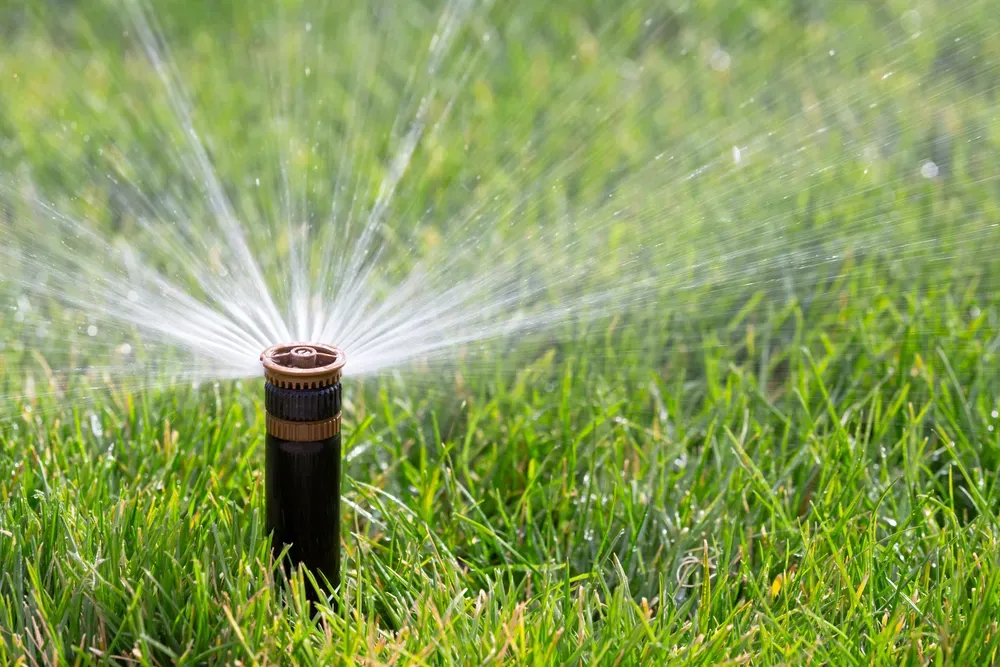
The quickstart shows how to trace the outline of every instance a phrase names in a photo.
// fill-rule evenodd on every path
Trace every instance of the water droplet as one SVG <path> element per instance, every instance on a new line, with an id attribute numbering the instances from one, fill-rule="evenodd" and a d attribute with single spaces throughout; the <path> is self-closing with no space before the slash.
<path id="1" fill-rule="evenodd" d="M 89 327 L 88 325 L 87 332 L 88 336 L 92 337 L 96 337 L 98 332 L 98 328 L 94 325 L 90 325 Z"/>
<path id="2" fill-rule="evenodd" d="M 305 25 L 305 29 L 307 32 L 311 32 L 312 28 L 312 24 L 309 22 L 308 21 Z"/>
<path id="3" fill-rule="evenodd" d="M 921 165 L 920 174 L 925 178 L 932 179 L 938 176 L 939 172 L 939 168 L 933 161 L 927 160 Z"/>
<path id="4" fill-rule="evenodd" d="M 712 69 L 718 72 L 725 72 L 729 71 L 731 64 L 731 58 L 727 52 L 721 49 L 717 49 L 710 55 L 709 64 Z"/>
<path id="5" fill-rule="evenodd" d="M 90 414 L 90 425 L 92 433 L 96 437 L 101 437 L 103 434 L 103 428 L 101 423 L 96 414 Z"/>
<path id="6" fill-rule="evenodd" d="M 742 158 L 741 151 L 739 147 L 734 145 L 732 148 L 732 157 L 735 164 L 740 164 Z"/>

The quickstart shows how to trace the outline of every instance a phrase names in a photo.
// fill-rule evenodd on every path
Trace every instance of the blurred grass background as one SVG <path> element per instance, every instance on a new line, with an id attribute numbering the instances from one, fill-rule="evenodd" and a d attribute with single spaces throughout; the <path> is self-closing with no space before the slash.
<path id="1" fill-rule="evenodd" d="M 990 664 L 997 648 L 998 576 L 997 294 L 999 16 L 994 2 L 732 2 L 494 4 L 473 10 L 434 76 L 417 75 L 415 86 L 439 89 L 430 117 L 447 119 L 427 132 L 394 199 L 385 235 L 387 276 L 449 253 L 467 211 L 485 207 L 483 255 L 531 254 L 526 280 L 540 280 L 599 251 L 602 265 L 585 289 L 596 289 L 624 271 L 649 285 L 615 317 L 563 325 L 525 343 L 497 342 L 441 371 L 417 367 L 351 384 L 345 416 L 346 577 L 338 607 L 309 614 L 302 577 L 282 585 L 263 533 L 260 386 L 254 381 L 196 386 L 105 375 L 101 366 L 123 338 L 90 339 L 86 315 L 47 301 L 23 307 L 21 281 L 45 280 L 39 263 L 8 263 L 3 272 L 0 451 L 0 649 L 3 662 L 276 663 L 743 664 Z M 151 4 L 217 171 L 276 290 L 281 280 L 282 159 L 307 212 L 329 210 L 344 151 L 362 184 L 384 178 L 399 140 L 392 127 L 420 104 L 403 92 L 434 33 L 443 6 L 423 1 L 375 8 L 173 0 Z M 64 241 L 22 201 L 26 189 L 110 238 L 129 239 L 167 276 L 177 261 L 142 239 L 134 190 L 181 202 L 194 224 L 210 215 L 183 164 L 174 114 L 117 1 L 8 3 L 0 11 L 0 146 L 3 243 Z"/>

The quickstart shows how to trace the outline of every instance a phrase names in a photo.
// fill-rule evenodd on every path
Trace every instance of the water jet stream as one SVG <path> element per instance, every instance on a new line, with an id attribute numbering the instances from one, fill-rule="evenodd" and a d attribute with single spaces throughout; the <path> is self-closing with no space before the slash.
<path id="1" fill-rule="evenodd" d="M 577 7 L 550 6 L 544 16 L 574 27 L 549 35 L 531 3 L 441 2 L 432 13 L 419 3 L 384 3 L 377 10 L 279 6 L 277 17 L 256 6 L 236 9 L 229 35 L 190 34 L 179 17 L 134 0 L 123 0 L 127 25 L 104 29 L 103 18 L 72 14 L 70 41 L 54 39 L 54 18 L 37 7 L 0 58 L 0 136 L 5 159 L 0 183 L 3 353 L 18 376 L 1 399 L 5 419 L 51 395 L 69 406 L 108 386 L 157 387 L 260 376 L 259 351 L 291 340 L 336 344 L 351 360 L 347 375 L 370 376 L 421 363 L 473 373 L 492 345 L 564 343 L 592 323 L 619 318 L 618 332 L 652 323 L 675 336 L 721 330 L 750 303 L 773 309 L 873 297 L 869 293 L 837 294 L 837 285 L 861 268 L 889 279 L 895 297 L 921 293 L 929 267 L 944 266 L 953 283 L 995 289 L 997 226 L 981 204 L 1000 178 L 993 97 L 1000 84 L 996 18 L 983 19 L 985 3 L 927 4 L 919 13 L 869 17 L 864 3 L 815 3 L 806 18 L 750 19 L 737 31 L 715 14 L 636 0 L 592 21 Z M 822 30 L 824 15 L 853 11 L 865 18 L 829 22 L 865 32 L 867 39 Z"/>

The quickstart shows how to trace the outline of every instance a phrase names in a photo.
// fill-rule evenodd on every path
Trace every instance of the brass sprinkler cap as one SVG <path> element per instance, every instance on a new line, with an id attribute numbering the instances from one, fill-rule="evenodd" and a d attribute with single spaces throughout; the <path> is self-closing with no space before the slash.
<path id="1" fill-rule="evenodd" d="M 287 389 L 318 389 L 331 386 L 339 382 L 347 358 L 341 349 L 329 345 L 304 343 L 274 345 L 263 352 L 260 358 L 264 367 L 266 380 L 273 385 Z"/>

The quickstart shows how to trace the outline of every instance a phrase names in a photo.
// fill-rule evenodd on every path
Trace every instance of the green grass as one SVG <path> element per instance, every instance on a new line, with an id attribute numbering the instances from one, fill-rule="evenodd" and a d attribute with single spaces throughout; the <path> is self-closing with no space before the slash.
<path id="1" fill-rule="evenodd" d="M 656 285 L 657 300 L 636 301 L 619 317 L 565 326 L 522 346 L 497 344 L 452 365 L 345 382 L 344 579 L 333 606 L 308 607 L 306 573 L 285 581 L 264 533 L 261 381 L 148 388 L 89 369 L 96 345 L 77 329 L 85 317 L 49 303 L 35 306 L 64 337 L 66 349 L 36 340 L 31 321 L 0 310 L 0 391 L 0 663 L 273 664 L 991 664 L 1000 646 L 1000 398 L 996 223 L 1000 222 L 997 21 L 992 3 L 923 5 L 925 40 L 904 32 L 909 3 L 775 2 L 694 3 L 686 12 L 604 2 L 541 8 L 501 3 L 470 21 L 469 36 L 494 28 L 510 47 L 486 59 L 451 112 L 449 127 L 422 146 L 395 203 L 403 249 L 447 234 L 448 217 L 408 225 L 426 207 L 456 213 L 501 193 L 512 201 L 538 184 L 543 193 L 492 241 L 498 253 L 533 249 L 540 269 L 555 271 L 576 258 L 511 241 L 567 210 L 582 217 L 610 191 L 627 204 L 626 222 L 599 226 L 592 241 L 608 252 L 594 282 L 608 280 L 652 240 L 667 240 L 675 266 Z M 144 185 L 179 193 L 176 162 L 156 151 L 168 114 L 148 65 L 122 56 L 113 4 L 94 0 L 71 12 L 57 3 L 6 8 L 9 46 L 0 55 L 0 133 L 6 173 L 29 168 L 40 191 L 113 236 L 134 234 L 134 219 L 112 219 L 108 184 L 96 178 L 104 136 L 141 171 Z M 272 141 L 288 130 L 267 122 L 268 95 L 238 47 L 279 24 L 229 2 L 216 12 L 178 0 L 159 7 L 173 54 L 218 145 L 217 167 L 243 210 L 275 211 L 279 203 L 245 193 L 245 172 L 277 178 Z M 391 90 L 412 64 L 405 54 L 427 41 L 434 15 L 413 2 L 388 32 L 395 39 L 376 77 L 371 126 L 388 128 L 400 105 Z M 682 176 L 749 140 L 760 159 L 685 182 Z M 380 175 L 391 142 L 375 130 L 359 136 L 358 171 Z M 330 58 L 314 66 L 347 102 L 354 60 Z M 733 55 L 733 71 L 724 77 L 693 55 L 711 36 Z M 343 127 L 317 131 L 332 144 L 297 167 L 334 168 Z M 646 68 L 645 85 L 620 100 L 619 66 L 623 57 Z M 31 221 L 4 198 L 0 242 L 12 242 Z M 367 43 L 364 30 L 351 30 L 329 49 L 345 54 Z M 578 144 L 583 152 L 563 179 L 551 171 Z M 920 161 L 933 157 L 943 172 L 934 182 L 918 176 Z M 609 121 L 594 122 L 589 104 L 619 104 Z M 144 116 L 116 96 L 149 94 Z M 316 31 L 339 29 L 332 10 L 316 18 Z M 643 34 L 643 20 L 653 11 L 664 32 Z M 653 156 L 666 150 L 677 156 L 665 174 Z M 585 62 L 604 22 L 599 62 Z M 331 196 L 322 182 L 308 195 L 321 204 Z M 537 134 L 546 139 L 519 153 L 513 149 Z M 300 121 L 327 113 L 305 104 Z M 756 94 L 760 106 L 742 113 L 739 105 Z M 0 292 L 13 301 L 18 285 L 12 279 Z M 6 266 L 10 276 L 26 276 L 29 266 Z M 394 270 L 413 259 L 390 252 Z M 588 108 L 557 114 L 575 99 Z M 844 58 L 831 64 L 826 39 Z"/>

